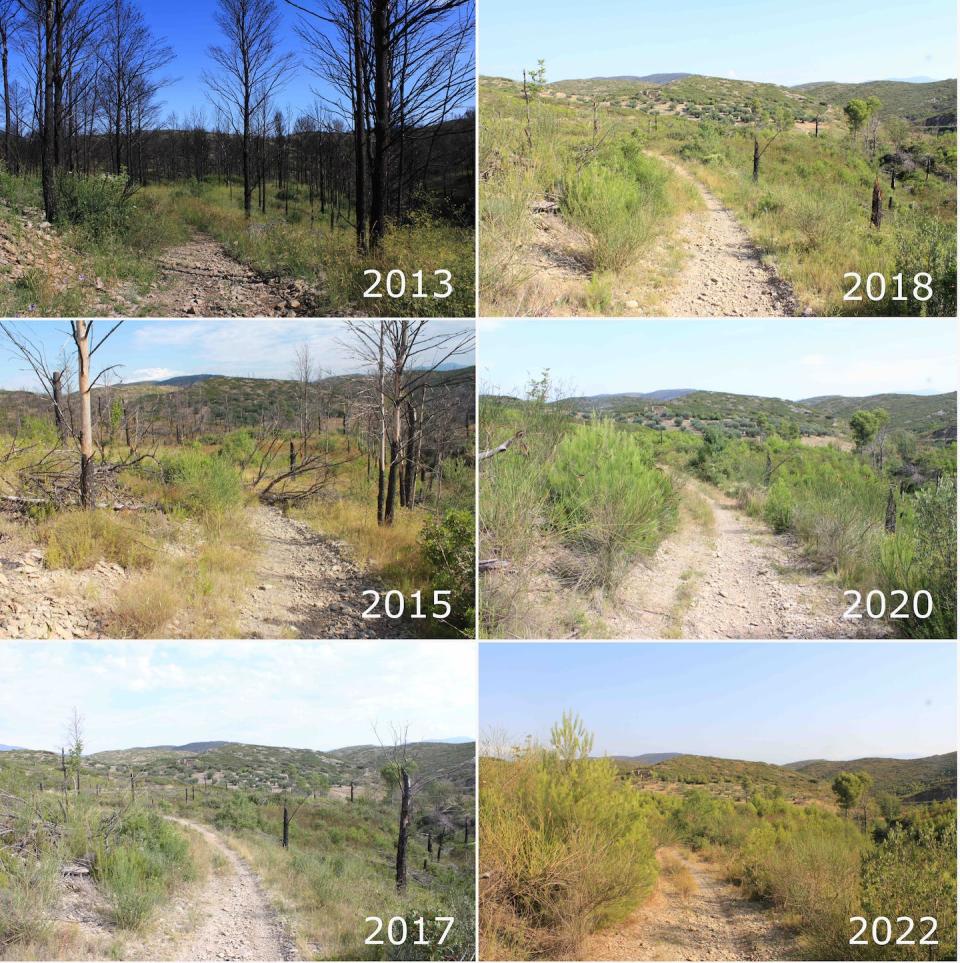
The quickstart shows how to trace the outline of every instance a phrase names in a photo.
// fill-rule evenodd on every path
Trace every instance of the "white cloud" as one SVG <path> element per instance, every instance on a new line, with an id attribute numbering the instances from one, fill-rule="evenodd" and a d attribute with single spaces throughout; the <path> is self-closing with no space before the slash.
<path id="1" fill-rule="evenodd" d="M 476 735 L 476 648 L 474 643 L 428 642 L 391 643 L 369 642 L 307 643 L 191 643 L 181 644 L 145 643 L 8 643 L 0 648 L 0 742 L 40 749 L 57 749 L 70 709 L 76 705 L 85 717 L 90 750 L 217 739 L 321 749 L 376 741 L 375 726 L 386 737 L 391 725 L 408 725 L 411 740 Z"/>
<path id="2" fill-rule="evenodd" d="M 164 380 L 184 374 L 184 372 L 162 367 L 147 367 L 145 368 L 140 368 L 127 372 L 126 381 L 159 381 Z"/>

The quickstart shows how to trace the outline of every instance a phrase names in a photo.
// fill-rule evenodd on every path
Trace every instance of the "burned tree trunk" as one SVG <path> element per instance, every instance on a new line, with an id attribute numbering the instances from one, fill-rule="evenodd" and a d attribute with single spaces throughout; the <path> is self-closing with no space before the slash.
<path id="1" fill-rule="evenodd" d="M 881 227 L 883 214 L 883 197 L 880 185 L 879 178 L 876 178 L 873 188 L 872 201 L 871 224 L 878 229 Z"/>
<path id="2" fill-rule="evenodd" d="M 754 141 L 753 162 L 753 170 L 752 177 L 754 182 L 758 182 L 759 178 L 760 162 L 760 151 L 759 140 L 755 137 Z"/>
<path id="3" fill-rule="evenodd" d="M 896 532 L 897 517 L 896 506 L 896 500 L 892 486 L 888 492 L 888 496 L 885 513 L 885 528 L 887 532 L 892 534 Z"/>
<path id="4" fill-rule="evenodd" d="M 400 769 L 401 803 L 396 859 L 396 885 L 398 893 L 402 893 L 406 890 L 407 878 L 407 847 L 408 833 L 411 816 L 410 810 L 411 796 L 411 787 L 409 775 L 405 769 Z"/>
<path id="5" fill-rule="evenodd" d="M 290 823 L 288 807 L 284 805 L 283 810 L 282 841 L 283 848 L 289 848 L 289 825 Z"/>
<path id="6" fill-rule="evenodd" d="M 63 392 L 62 383 L 63 371 L 53 371 L 50 376 L 53 399 L 54 417 L 59 440 L 61 447 L 65 447 L 67 443 L 67 426 L 63 408 Z"/>

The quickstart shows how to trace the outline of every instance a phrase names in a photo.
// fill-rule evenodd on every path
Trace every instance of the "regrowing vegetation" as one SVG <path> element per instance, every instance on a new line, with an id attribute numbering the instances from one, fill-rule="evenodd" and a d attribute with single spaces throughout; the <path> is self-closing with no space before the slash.
<path id="1" fill-rule="evenodd" d="M 298 348 L 289 379 L 187 376 L 164 382 L 121 383 L 121 367 L 101 361 L 118 322 L 64 322 L 72 339 L 68 354 L 49 358 L 31 327 L 3 322 L 0 339 L 36 372 L 38 391 L 0 392 L 0 515 L 7 590 L 0 602 L 0 637 L 351 637 L 419 633 L 447 637 L 473 636 L 474 603 L 473 369 L 456 361 L 471 346 L 474 334 L 419 321 L 357 322 L 342 329 L 360 373 L 331 376 L 307 343 Z M 435 590 L 445 592 L 451 611 L 443 618 L 387 620 L 364 620 L 365 589 L 421 594 L 428 615 Z"/>
<path id="2" fill-rule="evenodd" d="M 955 959 L 956 952 L 956 753 L 915 760 L 863 759 L 848 763 L 800 762 L 786 766 L 673 754 L 654 764 L 593 756 L 591 737 L 572 713 L 554 727 L 549 744 L 487 746 L 480 759 L 481 956 L 485 959 L 604 959 L 592 941 L 623 931 L 616 949 L 633 953 L 622 959 L 673 958 L 648 955 L 663 936 L 652 920 L 633 931 L 624 924 L 632 913 L 685 902 L 699 891 L 692 867 L 703 880 L 725 880 L 731 900 L 750 899 L 781 943 L 758 948 L 761 959 Z M 938 946 L 850 946 L 852 915 L 873 917 L 936 916 Z M 624 948 L 622 941 L 635 935 L 642 943 Z"/>
<path id="3" fill-rule="evenodd" d="M 480 84 L 481 307 L 484 315 L 786 313 L 955 316 L 956 310 L 956 82 L 775 85 L 686 74 L 548 82 L 543 61 L 519 82 L 487 77 Z M 699 244 L 697 221 L 712 196 L 732 211 L 747 233 L 741 260 L 756 261 L 757 270 L 729 294 L 728 311 L 710 305 L 727 279 L 712 263 L 709 238 Z M 885 275 L 884 291 L 874 277 L 869 299 L 843 300 L 853 283 L 845 272 Z M 766 271 L 773 300 L 754 309 L 747 286 Z M 928 273 L 930 286 L 913 298 L 915 275 Z M 705 265 L 688 278 L 682 269 L 700 258 Z M 891 278 L 903 274 L 902 292 Z"/>
<path id="4" fill-rule="evenodd" d="M 203 316 L 472 315 L 474 300 L 474 95 L 472 3 L 411 0 L 400 13 L 381 0 L 322 0 L 294 5 L 265 0 L 207 0 L 211 43 L 202 64 L 187 64 L 177 57 L 177 39 L 157 36 L 136 0 L 19 3 L 7 0 L 0 4 L 4 110 L 0 194 L 0 313 L 38 316 L 103 315 Z M 368 269 L 403 271 L 411 280 L 403 297 L 364 298 Z M 164 104 L 170 84 L 185 71 L 195 77 L 194 108 L 178 116 Z M 436 271 L 449 271 L 452 294 L 434 298 Z M 422 270 L 427 297 L 415 297 L 414 274 Z M 206 19 L 184 23 L 183 30 L 206 29 Z"/>
<path id="5" fill-rule="evenodd" d="M 729 513 L 750 518 L 757 535 L 733 526 L 731 549 L 747 552 L 761 536 L 773 547 L 756 572 L 781 584 L 792 579 L 824 593 L 823 627 L 831 635 L 849 625 L 916 638 L 951 639 L 956 634 L 956 395 L 885 395 L 863 398 L 828 396 L 795 401 L 702 391 L 680 391 L 560 399 L 546 372 L 521 398 L 490 394 L 480 396 L 481 627 L 488 637 L 634 637 L 687 636 L 687 614 L 695 602 L 720 603 L 736 588 L 732 557 L 717 558 L 716 525 Z M 845 590 L 861 592 L 861 607 L 870 592 L 883 592 L 888 602 L 880 618 L 844 622 Z M 637 624 L 624 623 L 624 597 L 641 580 L 645 591 Z M 912 599 L 927 591 L 932 605 L 904 606 L 906 618 L 890 619 L 895 591 Z M 715 633 L 762 632 L 744 623 L 714 625 Z M 799 623 L 790 630 L 803 638 L 822 626 Z M 664 620 L 643 636 L 650 608 Z M 779 557 L 792 559 L 788 571 L 769 573 Z M 763 604 L 765 581 L 752 587 Z M 687 555 L 692 559 L 685 568 L 670 566 Z"/>
<path id="6" fill-rule="evenodd" d="M 159 958 L 159 952 L 190 953 L 192 933 L 227 900 L 216 881 L 237 874 L 236 856 L 241 858 L 259 904 L 251 908 L 269 921 L 274 944 L 263 959 L 466 959 L 474 955 L 474 744 L 408 743 L 401 739 L 391 746 L 357 746 L 329 752 L 217 742 L 84 754 L 81 718 L 78 738 L 63 753 L 20 750 L 0 753 L 0 959 L 66 959 Z M 403 917 L 416 935 L 415 919 L 424 917 L 429 946 L 390 946 L 365 946 L 364 916 Z M 197 953 L 230 953 L 231 932 L 212 934 L 226 946 L 204 945 Z M 438 915 L 456 920 L 442 945 L 435 943 L 445 925 L 432 922 Z"/>

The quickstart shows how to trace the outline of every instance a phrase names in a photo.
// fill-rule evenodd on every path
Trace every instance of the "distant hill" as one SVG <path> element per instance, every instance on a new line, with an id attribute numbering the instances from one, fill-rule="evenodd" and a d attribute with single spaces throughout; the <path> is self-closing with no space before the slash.
<path id="1" fill-rule="evenodd" d="M 819 760 L 807 760 L 786 764 L 785 768 L 791 769 L 819 779 L 830 781 L 841 771 L 865 771 L 873 777 L 877 789 L 905 797 L 921 794 L 929 798 L 953 798 L 956 794 L 957 766 L 957 752 L 914 759 L 901 759 L 869 757 L 843 761 Z"/>
<path id="2" fill-rule="evenodd" d="M 651 765 L 676 758 L 685 754 L 673 752 L 664 752 L 660 753 L 647 753 L 639 755 L 629 756 L 624 756 L 620 755 L 612 757 L 619 762 Z"/>
<path id="3" fill-rule="evenodd" d="M 913 80 L 884 80 L 853 84 L 830 82 L 822 83 L 818 82 L 802 84 L 792 88 L 817 101 L 841 107 L 854 98 L 867 99 L 874 96 L 881 101 L 880 116 L 900 116 L 918 124 L 932 126 L 956 126 L 957 110 L 957 83 L 955 79 L 928 82 L 920 82 Z"/>
<path id="4" fill-rule="evenodd" d="M 891 416 L 891 426 L 921 433 L 932 433 L 946 430 L 948 435 L 956 436 L 957 418 L 957 392 L 932 395 L 923 395 L 892 393 L 860 397 L 852 397 L 833 395 L 805 399 L 800 402 L 832 417 L 847 419 L 858 409 L 884 408 Z"/>
<path id="5" fill-rule="evenodd" d="M 319 774 L 335 784 L 352 781 L 376 786 L 381 768 L 389 759 L 389 750 L 379 746 L 355 746 L 327 751 L 217 741 L 188 743 L 181 746 L 160 746 L 101 751 L 85 758 L 86 767 L 94 774 L 112 778 L 124 778 L 131 772 L 154 783 L 201 783 L 276 792 L 297 785 L 300 780 Z M 422 771 L 447 770 L 457 766 L 465 767 L 454 779 L 463 789 L 472 787 L 473 769 L 467 763 L 474 758 L 474 741 L 456 742 L 427 742 L 410 744 L 407 749 Z"/>
<path id="6" fill-rule="evenodd" d="M 684 389 L 667 389 L 648 392 L 628 392 L 568 398 L 561 402 L 586 417 L 593 412 L 608 414 L 620 420 L 643 422 L 651 418 L 682 418 L 686 422 L 720 422 L 749 434 L 755 428 L 761 415 L 774 423 L 785 419 L 795 422 L 804 435 L 849 435 L 849 415 L 861 408 L 885 408 L 890 415 L 890 428 L 908 430 L 936 441 L 955 441 L 957 425 L 956 393 L 936 395 L 886 394 L 861 397 L 823 396 L 795 401 L 785 399 L 725 392 Z"/>
<path id="7" fill-rule="evenodd" d="M 3 744 L 0 744 L 0 751 L 18 751 L 23 750 L 24 747 L 15 746 Z"/>
<path id="8" fill-rule="evenodd" d="M 748 784 L 752 789 L 775 788 L 790 796 L 828 801 L 832 800 L 831 780 L 841 771 L 864 770 L 874 777 L 876 790 L 893 793 L 907 802 L 916 802 L 956 798 L 956 752 L 919 759 L 906 760 L 880 757 L 845 761 L 807 760 L 783 765 L 689 754 L 667 754 L 664 760 L 644 761 L 645 757 L 619 757 L 617 762 L 641 783 L 675 784 L 681 786 L 705 786 L 723 795 L 736 795 L 738 787 Z"/>
<path id="9" fill-rule="evenodd" d="M 919 126 L 956 128 L 957 89 L 955 80 L 928 81 L 923 78 L 909 78 L 905 80 L 881 80 L 862 83 L 811 82 L 789 87 L 770 83 L 681 72 L 640 76 L 624 75 L 561 80 L 546 85 L 542 93 L 549 99 L 587 102 L 597 100 L 619 107 L 743 125 L 755 123 L 757 112 L 768 117 L 786 112 L 799 121 L 809 121 L 818 116 L 824 121 L 829 117 L 838 127 L 846 124 L 841 110 L 851 99 L 876 97 L 881 101 L 880 116 L 900 116 Z M 516 82 L 500 78 L 482 78 L 484 84 L 501 88 L 516 88 Z"/>

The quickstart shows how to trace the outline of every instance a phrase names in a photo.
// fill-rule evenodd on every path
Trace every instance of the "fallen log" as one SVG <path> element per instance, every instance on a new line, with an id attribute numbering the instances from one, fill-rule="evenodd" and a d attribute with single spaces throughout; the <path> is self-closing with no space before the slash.
<path id="1" fill-rule="evenodd" d="M 525 446 L 522 443 L 525 436 L 525 431 L 521 429 L 512 437 L 496 447 L 479 452 L 477 456 L 477 462 L 481 461 L 494 456 L 507 450 L 515 443 L 519 442 L 526 452 Z"/>
<path id="2" fill-rule="evenodd" d="M 509 561 L 496 559 L 491 559 L 487 560 L 479 560 L 479 571 L 481 572 L 510 568 L 511 564 Z"/>

